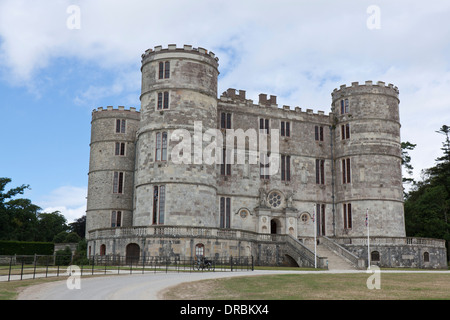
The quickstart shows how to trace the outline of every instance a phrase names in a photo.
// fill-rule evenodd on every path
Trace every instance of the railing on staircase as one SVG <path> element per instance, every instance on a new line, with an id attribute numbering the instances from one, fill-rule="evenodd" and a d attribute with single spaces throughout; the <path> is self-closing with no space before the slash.
<path id="1" fill-rule="evenodd" d="M 286 245 L 298 255 L 312 267 L 316 266 L 319 268 L 327 268 L 328 263 L 327 262 L 327 258 L 318 256 L 311 250 L 298 240 L 290 235 L 284 235 Z M 316 258 L 317 264 L 314 263 Z"/>
<path id="2" fill-rule="evenodd" d="M 326 236 L 321 236 L 321 243 L 337 254 L 346 259 L 357 268 L 361 269 L 365 268 L 365 263 L 366 265 L 365 259 L 362 259 L 358 257 Z"/>

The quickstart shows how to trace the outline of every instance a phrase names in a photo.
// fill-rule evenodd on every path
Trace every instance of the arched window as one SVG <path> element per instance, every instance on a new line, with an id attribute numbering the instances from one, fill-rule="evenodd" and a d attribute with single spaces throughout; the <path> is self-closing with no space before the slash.
<path id="1" fill-rule="evenodd" d="M 100 255 L 103 256 L 106 254 L 106 245 L 104 244 L 103 243 L 100 247 Z"/>
<path id="2" fill-rule="evenodd" d="M 198 257 L 204 257 L 204 245 L 200 243 L 195 246 L 195 255 Z"/>
<path id="3" fill-rule="evenodd" d="M 372 251 L 371 254 L 371 261 L 380 261 L 380 255 L 378 251 Z"/>
<path id="4" fill-rule="evenodd" d="M 423 255 L 423 261 L 425 262 L 429 262 L 430 260 L 429 252 L 424 252 Z"/>

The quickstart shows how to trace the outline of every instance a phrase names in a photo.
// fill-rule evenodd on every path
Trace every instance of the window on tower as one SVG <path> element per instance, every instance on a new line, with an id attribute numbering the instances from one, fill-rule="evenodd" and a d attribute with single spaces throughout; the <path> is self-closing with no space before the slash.
<path id="1" fill-rule="evenodd" d="M 227 197 L 221 197 L 220 200 L 220 228 L 230 228 L 230 222 L 231 204 L 231 198 Z"/>
<path id="2" fill-rule="evenodd" d="M 170 78 L 170 62 L 168 61 L 164 62 L 160 62 L 159 65 L 159 71 L 158 78 L 161 79 L 165 79 Z"/>
<path id="3" fill-rule="evenodd" d="M 351 165 L 350 158 L 346 158 L 348 159 L 342 159 L 342 164 L 341 168 L 342 174 L 342 183 L 345 184 L 351 183 Z"/>
<path id="4" fill-rule="evenodd" d="M 159 186 L 154 186 L 153 208 L 153 212 L 152 223 L 155 224 L 164 224 L 165 216 L 165 187 L 166 186 L 163 185 Z"/>
<path id="5" fill-rule="evenodd" d="M 350 139 L 350 124 L 349 123 L 341 125 L 341 139 L 343 140 Z"/>
<path id="6" fill-rule="evenodd" d="M 124 119 L 116 119 L 116 133 L 125 133 L 126 129 L 126 120 Z"/>
<path id="7" fill-rule="evenodd" d="M 157 132 L 156 135 L 156 144 L 155 157 L 155 161 L 167 161 L 167 132 Z"/>
<path id="8" fill-rule="evenodd" d="M 123 192 L 124 176 L 124 172 L 114 172 L 113 177 L 113 193 L 118 194 L 122 194 Z"/>
<path id="9" fill-rule="evenodd" d="M 167 91 L 163 91 L 165 92 L 158 92 L 157 109 L 158 110 L 169 109 L 169 92 Z"/>

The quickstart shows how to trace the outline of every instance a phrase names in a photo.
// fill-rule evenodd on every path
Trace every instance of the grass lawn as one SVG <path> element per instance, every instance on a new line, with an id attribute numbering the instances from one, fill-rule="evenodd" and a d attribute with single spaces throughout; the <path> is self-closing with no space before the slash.
<path id="1" fill-rule="evenodd" d="M 255 276 L 209 280 L 187 283 L 167 289 L 163 294 L 163 298 L 174 300 L 246 300 L 319 300 L 323 299 L 332 300 L 401 300 L 450 299 L 450 274 L 426 273 L 381 273 L 381 289 L 367 289 L 366 281 L 371 274 L 359 273 L 357 274 L 296 274 L 261 276 Z"/>

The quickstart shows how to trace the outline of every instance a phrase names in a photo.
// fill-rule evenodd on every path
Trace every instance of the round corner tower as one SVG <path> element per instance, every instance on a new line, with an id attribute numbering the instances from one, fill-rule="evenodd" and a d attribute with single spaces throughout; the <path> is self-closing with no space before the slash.
<path id="1" fill-rule="evenodd" d="M 127 110 L 123 107 L 116 109 L 108 106 L 106 110 L 101 107 L 92 111 L 90 154 L 86 219 L 86 236 L 89 240 L 89 230 L 132 225 L 134 175 L 135 161 L 135 147 L 136 133 L 140 119 L 140 114 L 134 107 Z"/>
<path id="2" fill-rule="evenodd" d="M 371 236 L 396 237 L 405 237 L 405 232 L 401 162 L 401 150 L 398 89 L 391 84 L 387 86 L 382 81 L 375 84 L 367 80 L 362 86 L 355 81 L 350 88 L 344 85 L 332 92 L 332 105 L 333 123 L 335 130 L 335 158 L 336 190 L 335 198 L 336 208 L 336 236 L 367 236 L 367 231 L 365 221 L 368 210 Z"/>
<path id="3" fill-rule="evenodd" d="M 147 50 L 142 56 L 141 122 L 137 134 L 137 142 L 135 196 L 135 210 L 133 218 L 133 226 L 163 225 L 216 226 L 216 216 L 213 208 L 217 208 L 216 199 L 216 173 L 214 164 L 208 165 L 198 158 L 194 158 L 195 142 L 203 149 L 209 142 L 204 142 L 202 138 L 198 141 L 194 135 L 194 131 L 204 133 L 207 129 L 216 129 L 217 104 L 218 59 L 213 53 L 201 48 L 196 49 L 186 45 L 182 48 L 176 48 L 176 44 L 164 49 L 160 46 Z M 174 133 L 182 133 L 182 139 L 175 137 Z M 184 148 L 180 152 L 179 143 L 183 143 Z M 179 152 L 173 153 L 175 146 Z"/>

